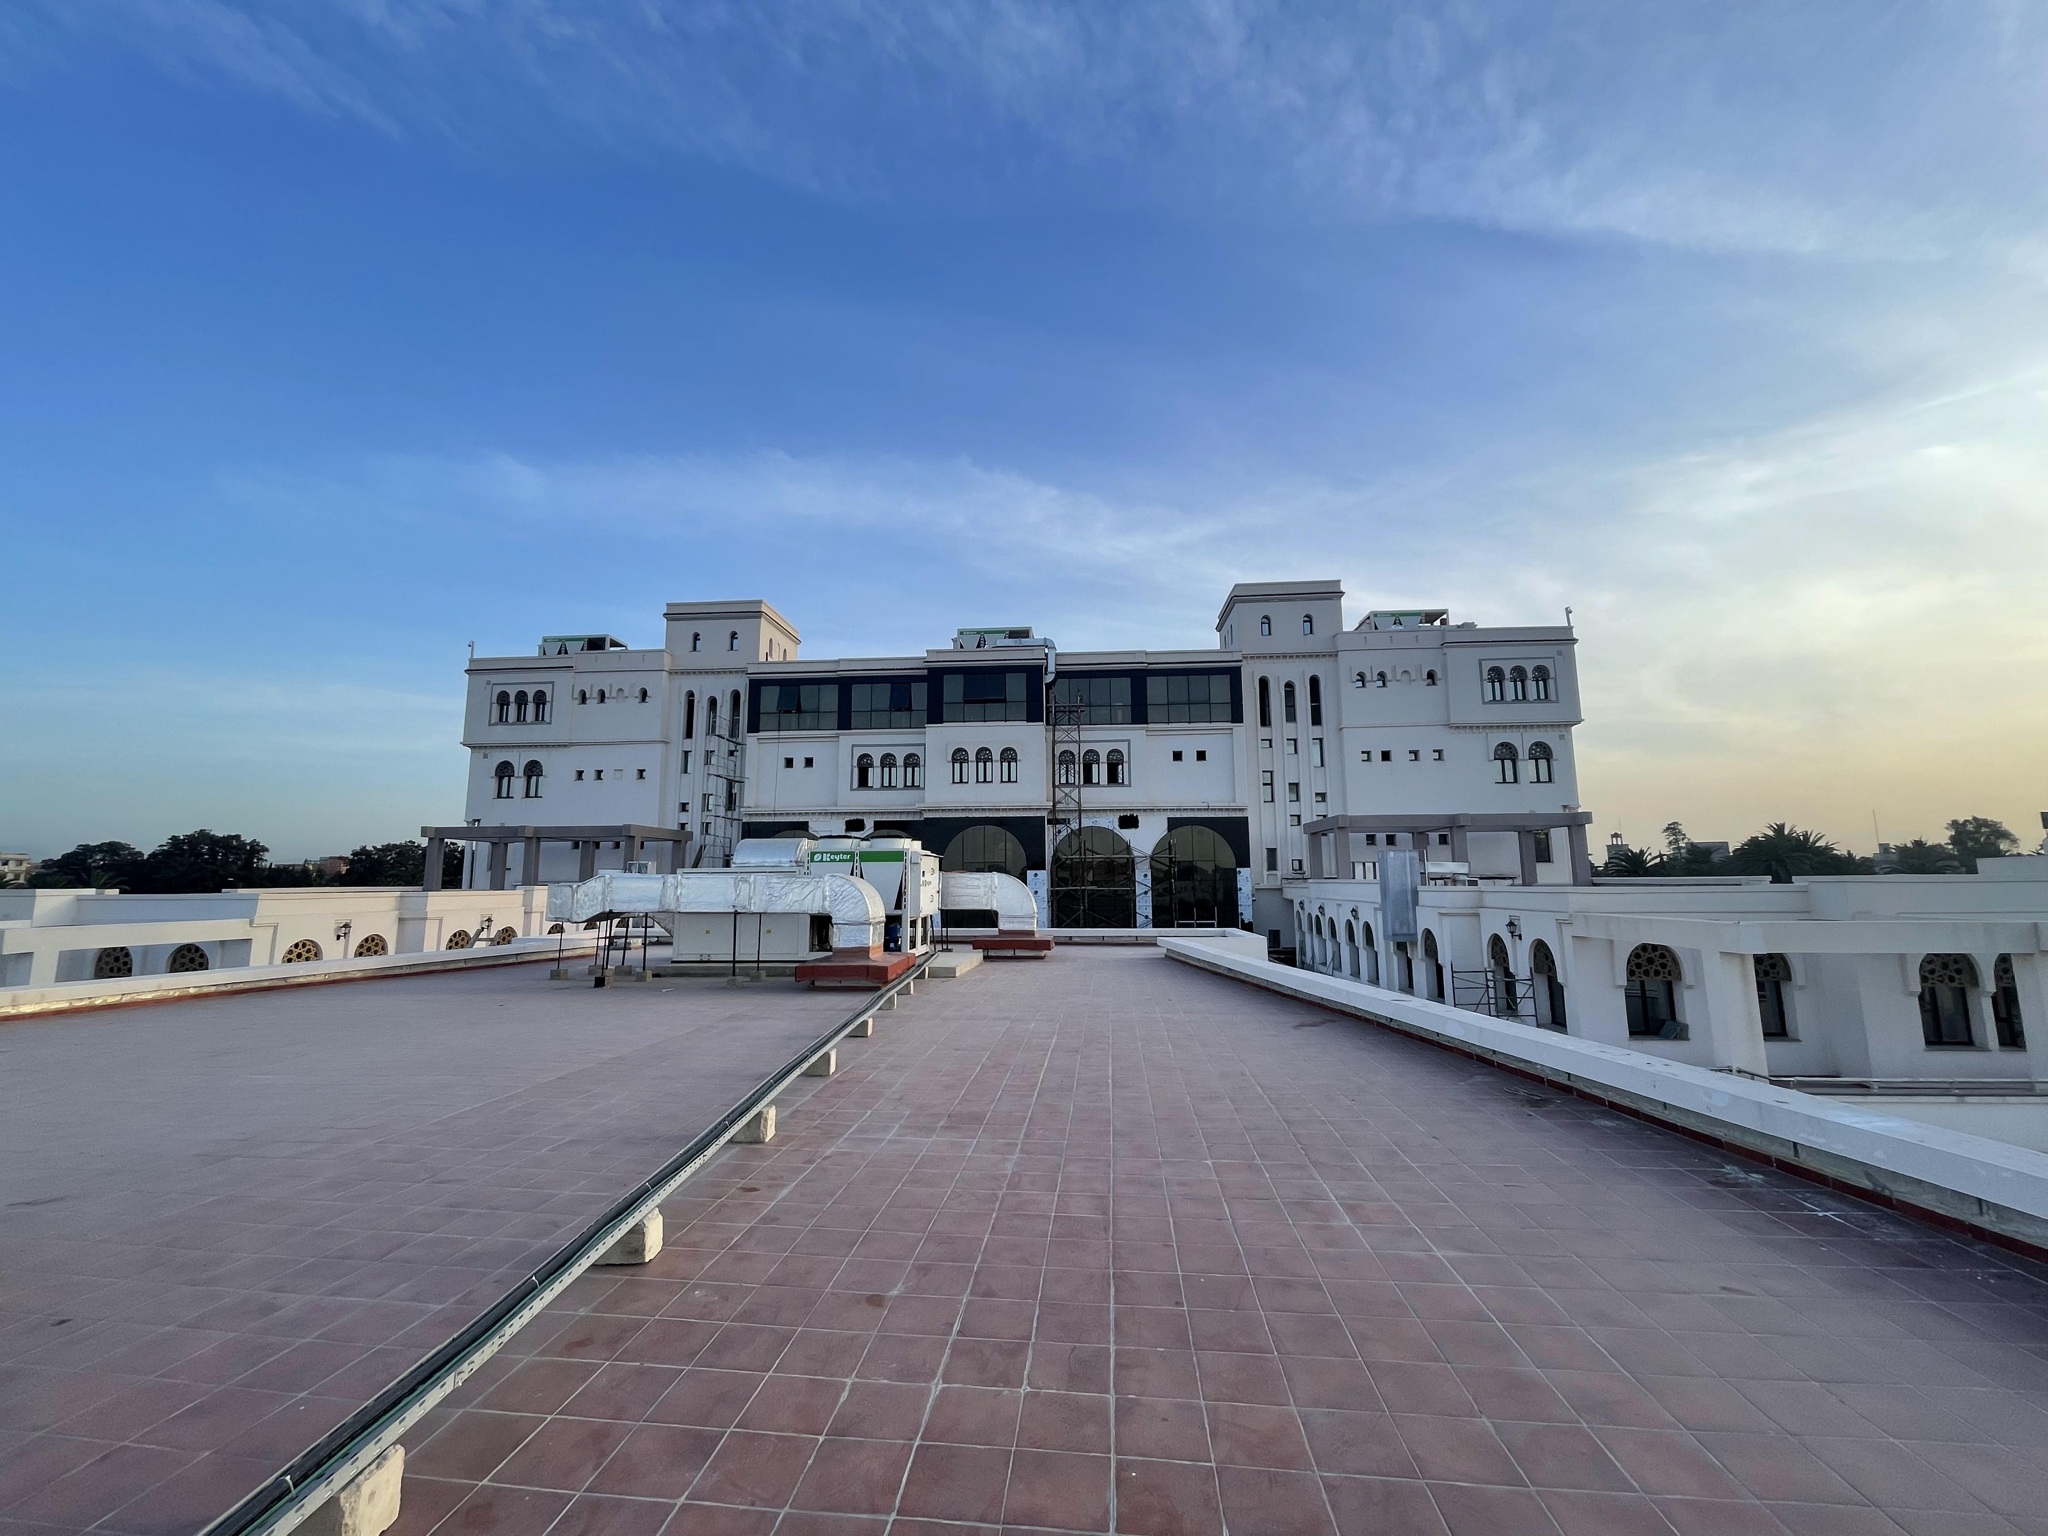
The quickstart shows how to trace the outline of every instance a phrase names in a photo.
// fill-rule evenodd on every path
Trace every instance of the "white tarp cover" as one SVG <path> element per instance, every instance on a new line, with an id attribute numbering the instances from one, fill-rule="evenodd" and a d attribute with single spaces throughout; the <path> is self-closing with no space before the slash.
<path id="1" fill-rule="evenodd" d="M 1009 932 L 1024 931 L 1036 932 L 1038 927 L 1038 909 L 1031 891 L 1023 882 L 1000 872 L 946 872 L 942 874 L 941 907 L 948 911 L 996 911 L 999 929 Z"/>
<path id="2" fill-rule="evenodd" d="M 864 948 L 879 943 L 886 914 L 879 895 L 864 882 L 851 876 L 713 870 L 651 875 L 606 872 L 577 884 L 550 886 L 547 915 L 551 921 L 582 922 L 613 915 L 638 915 L 753 913 L 815 913 L 831 915 L 834 948 Z"/>

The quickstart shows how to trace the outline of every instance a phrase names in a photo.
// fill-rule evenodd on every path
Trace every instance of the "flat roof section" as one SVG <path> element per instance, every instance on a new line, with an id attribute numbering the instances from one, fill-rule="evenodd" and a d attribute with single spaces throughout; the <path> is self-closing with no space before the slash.
<path id="1" fill-rule="evenodd" d="M 0 1531 L 193 1532 L 227 1509 L 488 1306 L 849 1007 L 848 997 L 769 982 L 729 990 L 719 979 L 593 987 L 548 981 L 538 964 L 190 1001 L 0 1025 Z"/>
<path id="2" fill-rule="evenodd" d="M 644 1270 L 590 1273 L 410 1435 L 401 1536 L 488 1530 L 933 1536 L 1008 1531 L 1534 1536 L 1538 1533 L 2039 1532 L 2048 1491 L 2048 1279 L 2025 1263 L 1389 1031 L 1179 966 L 1146 949 L 1071 950 L 933 985 L 839 1052 L 839 1072 L 787 1106 L 776 1142 L 728 1148 L 666 1208 L 668 1247 Z"/>

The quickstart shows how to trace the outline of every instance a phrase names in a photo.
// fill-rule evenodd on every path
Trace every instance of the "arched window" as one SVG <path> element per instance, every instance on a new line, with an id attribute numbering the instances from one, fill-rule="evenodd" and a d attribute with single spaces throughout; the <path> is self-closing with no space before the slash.
<path id="1" fill-rule="evenodd" d="M 529 696 L 526 691 L 521 690 L 514 695 L 514 718 L 517 723 L 524 723 L 528 720 Z"/>
<path id="2" fill-rule="evenodd" d="M 1027 870 L 1026 854 L 1021 842 L 1005 828 L 989 824 L 968 826 L 955 836 L 942 855 L 941 866 L 943 871 L 972 873 L 997 872 L 1022 880 Z"/>
<path id="3" fill-rule="evenodd" d="M 1980 981 L 1973 961 L 1965 954 L 1930 954 L 1924 957 L 1919 969 L 1919 1004 L 1925 1042 L 1928 1047 L 1972 1046 L 1975 1042 L 1971 1016 L 1971 994 Z"/>
<path id="4" fill-rule="evenodd" d="M 1312 727 L 1320 727 L 1323 723 L 1322 693 L 1319 676 L 1312 676 L 1308 680 L 1308 693 L 1310 718 L 1309 722 Z"/>
<path id="5" fill-rule="evenodd" d="M 204 949 L 198 944 L 186 943 L 178 946 L 169 956 L 166 966 L 167 973 L 185 973 L 202 972 L 209 969 L 210 962 Z"/>
<path id="6" fill-rule="evenodd" d="M 1566 1030 L 1565 990 L 1558 976 L 1555 959 L 1547 943 L 1540 939 L 1532 942 L 1529 961 L 1536 1013 L 1536 1021 L 1539 1026 L 1560 1031 Z"/>
<path id="7" fill-rule="evenodd" d="M 290 945 L 284 952 L 281 958 L 284 964 L 304 963 L 318 961 L 324 957 L 322 947 L 317 941 L 310 939 L 301 939 Z"/>
<path id="8" fill-rule="evenodd" d="M 1301 633 L 1306 637 L 1314 634 L 1314 622 L 1312 614 L 1304 614 L 1301 621 Z"/>
<path id="9" fill-rule="evenodd" d="M 701 651 L 703 637 L 701 632 L 692 632 L 690 648 L 692 652 L 697 652 Z"/>
<path id="10" fill-rule="evenodd" d="M 1053 849 L 1050 862 L 1051 914 L 1053 927 L 1130 928 L 1136 924 L 1136 884 L 1134 851 L 1117 832 L 1101 826 L 1084 826 L 1068 832 Z"/>
<path id="11" fill-rule="evenodd" d="M 684 740 L 694 738 L 696 726 L 697 697 L 694 691 L 686 692 L 683 731 Z"/>
<path id="12" fill-rule="evenodd" d="M 1115 786 L 1123 786 L 1129 783 L 1126 754 L 1120 749 L 1111 749 L 1106 756 L 1106 777 L 1109 784 Z"/>
<path id="13" fill-rule="evenodd" d="M 534 693 L 532 701 L 533 705 L 533 718 L 538 723 L 547 723 L 549 716 L 549 696 L 545 691 Z"/>
<path id="14" fill-rule="evenodd" d="M 735 652 L 738 650 L 739 632 L 735 630 L 729 633 L 728 649 Z"/>
<path id="15" fill-rule="evenodd" d="M 1019 756 L 1015 749 L 1006 747 L 1002 750 L 999 761 L 1000 773 L 1000 781 L 1007 784 L 1016 784 L 1019 780 L 1019 771 L 1020 763 Z"/>
<path id="16" fill-rule="evenodd" d="M 1553 782 L 1553 751 L 1546 743 L 1538 742 L 1531 745 L 1528 751 L 1530 770 L 1530 779 L 1532 783 L 1547 784 Z"/>
<path id="17" fill-rule="evenodd" d="M 597 703 L 602 704 L 607 703 L 608 694 L 606 689 L 600 688 L 597 692 Z"/>
<path id="18" fill-rule="evenodd" d="M 1547 666 L 1538 665 L 1533 668 L 1531 675 L 1532 693 L 1534 699 L 1538 701 L 1549 701 L 1553 699 L 1552 673 Z"/>
<path id="19" fill-rule="evenodd" d="M 1625 976 L 1625 1004 L 1629 1036 L 1674 1040 L 1688 1037 L 1678 1011 L 1678 987 L 1683 977 L 1674 951 L 1661 944 L 1636 945 L 1627 958 Z"/>
<path id="20" fill-rule="evenodd" d="M 1064 788 L 1076 784 L 1077 760 L 1073 750 L 1067 749 L 1059 752 L 1056 767 L 1057 783 Z"/>
<path id="21" fill-rule="evenodd" d="M 1377 986 L 1380 981 L 1380 968 L 1374 932 L 1368 922 L 1360 922 L 1360 942 L 1362 966 L 1361 980 Z"/>
<path id="22" fill-rule="evenodd" d="M 1262 676 L 1258 680 L 1258 707 L 1259 723 L 1262 728 L 1270 729 L 1272 725 L 1270 686 L 1268 678 Z"/>
<path id="23" fill-rule="evenodd" d="M 1101 757 L 1099 752 L 1090 748 L 1082 753 L 1082 785 L 1092 786 L 1101 784 Z"/>
<path id="24" fill-rule="evenodd" d="M 1272 621 L 1270 615 L 1262 615 L 1259 622 L 1259 631 L 1262 636 L 1270 637 L 1272 633 Z"/>
<path id="25" fill-rule="evenodd" d="M 1385 688 L 1389 686 L 1389 677 L 1387 671 L 1379 670 L 1374 673 L 1374 686 L 1378 688 Z"/>
<path id="26" fill-rule="evenodd" d="M 495 704 L 495 723 L 510 723 L 512 702 L 510 693 L 506 691 L 501 691 L 496 695 Z"/>
<path id="27" fill-rule="evenodd" d="M 1793 979 L 1788 959 L 1783 954 L 1767 953 L 1757 955 L 1753 962 L 1755 984 L 1758 1001 L 1762 1035 L 1766 1038 L 1789 1039 L 1789 1017 L 1786 988 Z"/>
<path id="28" fill-rule="evenodd" d="M 1432 931 L 1424 930 L 1422 937 L 1422 957 L 1424 964 L 1424 976 L 1425 996 L 1430 999 L 1441 1001 L 1445 999 L 1445 979 L 1437 939 Z"/>
<path id="29" fill-rule="evenodd" d="M 1294 724 L 1298 721 L 1296 685 L 1291 679 L 1283 683 L 1283 715 L 1285 723 Z"/>
<path id="30" fill-rule="evenodd" d="M 1520 991 L 1506 942 L 1499 934 L 1490 936 L 1488 947 L 1489 977 L 1492 1011 L 1500 1018 L 1515 1018 L 1519 1016 L 1521 1004 Z"/>
<path id="31" fill-rule="evenodd" d="M 2026 1046 L 2014 965 L 2010 954 L 2000 954 L 1994 962 L 1992 1004 L 1996 1037 L 2000 1048 L 2022 1049 Z"/>
<path id="32" fill-rule="evenodd" d="M 474 936 L 466 929 L 457 929 L 447 937 L 445 948 L 449 950 L 463 950 L 472 947 Z M 597 919 L 585 925 L 586 929 L 598 926 Z"/>
<path id="33" fill-rule="evenodd" d="M 1240 920 L 1236 858 L 1227 840 L 1209 826 L 1184 825 L 1171 831 L 1155 845 L 1150 857 L 1153 927 L 1162 928 L 1181 926 L 1235 927 Z"/>
<path id="34" fill-rule="evenodd" d="M 1492 753 L 1495 781 L 1500 784 L 1514 784 L 1519 782 L 1519 765 L 1517 751 L 1513 744 L 1504 742 L 1497 745 Z"/>
<path id="35" fill-rule="evenodd" d="M 884 753 L 880 759 L 879 767 L 880 773 L 880 787 L 884 789 L 895 789 L 898 785 L 898 760 L 894 753 Z"/>
<path id="36" fill-rule="evenodd" d="M 1432 687 L 1438 686 L 1438 673 L 1433 669 L 1425 670 L 1424 677 L 1425 685 Z"/>
<path id="37" fill-rule="evenodd" d="M 903 767 L 904 771 L 903 785 L 907 789 L 919 789 L 923 788 L 922 775 L 922 763 L 920 754 L 913 753 L 905 755 Z"/>
<path id="38" fill-rule="evenodd" d="M 719 733 L 719 701 L 716 695 L 707 695 L 705 719 L 705 728 L 707 737 L 715 738 Z"/>
<path id="39" fill-rule="evenodd" d="M 743 733 L 742 699 L 738 690 L 734 690 L 729 694 L 727 720 L 727 733 L 729 739 L 737 741 Z"/>
<path id="40" fill-rule="evenodd" d="M 537 760 L 528 760 L 523 766 L 524 799 L 542 798 L 543 764 Z"/>
<path id="41" fill-rule="evenodd" d="M 638 702 L 643 704 L 649 701 L 649 690 L 643 687 L 638 690 Z"/>
<path id="42" fill-rule="evenodd" d="M 579 689 L 576 694 L 576 702 L 580 705 L 587 705 L 589 701 L 587 690 Z"/>
<path id="43" fill-rule="evenodd" d="M 1355 923 L 1347 919 L 1344 925 L 1344 938 L 1346 957 L 1346 974 L 1356 980 L 1360 974 L 1360 956 L 1357 944 Z"/>
<path id="44" fill-rule="evenodd" d="M 975 782 L 981 784 L 994 783 L 994 754 L 990 748 L 982 747 L 976 751 L 974 762 L 975 766 Z"/>
<path id="45" fill-rule="evenodd" d="M 1496 666 L 1487 669 L 1484 679 L 1484 697 L 1487 702 L 1500 702 L 1505 700 L 1506 675 L 1503 669 Z"/>
<path id="46" fill-rule="evenodd" d="M 94 958 L 93 979 L 100 980 L 129 978 L 134 975 L 134 963 L 132 953 L 126 946 L 109 946 L 99 950 Z"/>
<path id="47" fill-rule="evenodd" d="M 1528 673 L 1522 666 L 1515 666 L 1509 672 L 1509 693 L 1511 701 L 1522 702 L 1528 700 Z"/>
<path id="48" fill-rule="evenodd" d="M 863 753 L 857 757 L 855 767 L 855 788 L 866 789 L 874 787 L 875 758 L 870 754 Z"/>
<path id="49" fill-rule="evenodd" d="M 1360 689 L 1365 688 L 1368 684 L 1367 674 L 1363 671 L 1359 671 L 1354 676 L 1354 687 Z"/>
<path id="50" fill-rule="evenodd" d="M 969 782 L 970 755 L 965 748 L 955 748 L 950 758 L 953 784 L 963 785 Z"/>
<path id="51" fill-rule="evenodd" d="M 356 944 L 354 951 L 355 957 L 367 957 L 382 956 L 389 953 L 388 941 L 380 934 L 373 933 L 367 935 Z"/>
<path id="52" fill-rule="evenodd" d="M 513 782 L 516 776 L 516 768 L 510 760 L 499 761 L 494 770 L 495 798 L 505 800 L 513 799 Z"/>

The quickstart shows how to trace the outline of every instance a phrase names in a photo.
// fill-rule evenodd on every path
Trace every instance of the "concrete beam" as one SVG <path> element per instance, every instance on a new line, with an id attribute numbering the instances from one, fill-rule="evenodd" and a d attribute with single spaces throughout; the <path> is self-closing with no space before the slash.
<path id="1" fill-rule="evenodd" d="M 637 1265 L 650 1261 L 660 1252 L 663 1245 L 663 1218 L 658 1208 L 625 1233 L 595 1262 L 599 1265 Z"/>
<path id="2" fill-rule="evenodd" d="M 379 1536 L 398 1520 L 404 1457 L 403 1446 L 393 1445 L 365 1470 L 299 1524 L 298 1530 L 310 1536 Z"/>

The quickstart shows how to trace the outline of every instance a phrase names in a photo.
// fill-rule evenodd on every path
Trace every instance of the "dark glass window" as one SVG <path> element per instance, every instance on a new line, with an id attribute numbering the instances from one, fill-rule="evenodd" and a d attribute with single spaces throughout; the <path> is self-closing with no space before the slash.
<path id="1" fill-rule="evenodd" d="M 1131 678 L 1126 677 L 1065 676 L 1057 679 L 1054 685 L 1054 702 L 1059 705 L 1079 705 L 1082 709 L 1081 723 L 1088 725 L 1121 725 L 1133 722 Z"/>
<path id="2" fill-rule="evenodd" d="M 1311 676 L 1308 680 L 1308 688 L 1310 715 L 1310 725 L 1320 727 L 1323 723 L 1322 696 L 1319 677 Z"/>
<path id="3" fill-rule="evenodd" d="M 1202 723 L 1227 723 L 1232 720 L 1231 674 L 1223 672 L 1186 675 L 1148 676 L 1146 680 L 1148 721 L 1153 724 Z"/>
<path id="4" fill-rule="evenodd" d="M 943 690 L 944 718 L 947 723 L 1021 722 L 1028 718 L 1027 695 L 1030 674 L 1023 672 L 990 672 L 952 673 L 945 676 Z"/>
<path id="5" fill-rule="evenodd" d="M 1789 1017 L 1785 989 L 1792 979 L 1790 963 L 1782 954 L 1760 954 L 1754 960 L 1755 979 L 1762 1033 L 1767 1038 L 1780 1039 L 1789 1038 Z"/>
<path id="6" fill-rule="evenodd" d="M 1921 964 L 1919 1002 L 1925 1044 L 1930 1047 L 1972 1046 L 1974 1042 L 1969 995 L 1978 983 L 1978 973 L 1968 956 L 1959 954 L 1929 954 Z"/>
<path id="7" fill-rule="evenodd" d="M 850 684 L 851 729 L 886 729 L 921 728 L 926 724 L 927 700 L 927 683 L 922 680 Z"/>
<path id="8" fill-rule="evenodd" d="M 834 683 L 762 684 L 760 728 L 766 732 L 780 732 L 836 729 L 838 722 L 838 685 Z"/>
<path id="9" fill-rule="evenodd" d="M 1994 966 L 1994 984 L 1992 998 L 1995 1029 L 1999 1046 L 2003 1048 L 2024 1048 L 2025 1040 L 2014 966 L 2010 954 L 1997 957 Z"/>

